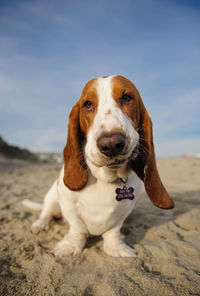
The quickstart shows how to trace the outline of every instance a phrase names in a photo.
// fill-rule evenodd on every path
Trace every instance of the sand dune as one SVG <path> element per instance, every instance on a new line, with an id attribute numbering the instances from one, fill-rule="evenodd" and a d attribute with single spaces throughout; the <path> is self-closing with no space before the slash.
<path id="1" fill-rule="evenodd" d="M 190 159 L 174 158 L 170 159 L 158 159 L 158 166 L 163 181 L 175 202 L 175 209 L 168 211 L 161 210 L 152 205 L 144 193 L 132 213 L 127 219 L 122 229 L 122 235 L 128 244 L 135 247 L 139 257 L 131 259 L 110 257 L 103 253 L 101 237 L 94 237 L 88 240 L 86 247 L 81 254 L 76 257 L 68 257 L 61 259 L 56 259 L 50 252 L 57 241 L 61 239 L 67 231 L 67 225 L 61 225 L 59 221 L 53 221 L 49 232 L 33 235 L 30 231 L 31 223 L 37 218 L 39 213 L 35 211 L 28 210 L 21 205 L 20 201 L 27 198 L 37 201 L 42 201 L 43 197 L 50 185 L 59 173 L 60 165 L 56 164 L 32 164 L 24 162 L 4 163 L 0 164 L 0 225 L 0 295 L 55 295 L 112 296 L 117 295 L 121 296 L 130 295 L 200 295 L 200 159 Z"/>

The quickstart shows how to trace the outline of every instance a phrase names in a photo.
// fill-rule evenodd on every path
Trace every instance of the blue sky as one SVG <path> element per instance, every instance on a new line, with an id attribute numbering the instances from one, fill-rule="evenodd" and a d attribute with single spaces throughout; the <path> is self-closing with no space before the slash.
<path id="1" fill-rule="evenodd" d="M 37 151 L 61 151 L 66 141 L 68 116 L 71 108 L 80 95 L 83 86 L 91 78 L 105 75 L 120 74 L 125 76 L 135 83 L 152 118 L 154 125 L 154 140 L 158 156 L 178 156 L 185 153 L 193 155 L 200 152 L 200 13 L 200 1 L 186 0 L 179 1 L 161 0 L 97 0 L 80 0 L 66 1 L 58 0 L 12 1 L 0 0 L 0 133 L 8 142 Z"/>

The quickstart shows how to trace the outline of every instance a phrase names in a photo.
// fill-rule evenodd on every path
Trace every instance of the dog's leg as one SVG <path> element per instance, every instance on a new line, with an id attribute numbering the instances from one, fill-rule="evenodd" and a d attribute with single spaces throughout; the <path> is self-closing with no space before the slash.
<path id="1" fill-rule="evenodd" d="M 103 234 L 104 243 L 103 246 L 105 253 L 111 256 L 116 257 L 136 257 L 136 253 L 135 253 L 134 249 L 133 249 L 127 245 L 125 243 L 121 238 L 120 236 L 120 232 L 121 224 L 120 227 L 116 227 L 108 231 Z"/>
<path id="2" fill-rule="evenodd" d="M 61 203 L 63 217 L 66 219 L 70 226 L 69 232 L 68 233 L 61 241 L 57 243 L 53 251 L 51 252 L 57 257 L 62 257 L 68 255 L 76 255 L 80 253 L 84 247 L 86 242 L 87 234 L 88 233 L 86 227 L 78 215 L 77 206 L 77 205 L 70 202 L 64 201 L 62 199 L 62 205 Z"/>
<path id="3" fill-rule="evenodd" d="M 57 182 L 57 180 L 56 180 L 47 193 L 44 199 L 44 203 L 43 206 L 39 219 L 37 220 L 32 224 L 31 231 L 36 234 L 42 230 L 48 231 L 47 230 L 49 229 L 49 225 L 52 218 L 55 216 L 57 217 L 62 215 L 61 212 L 58 202 Z"/>

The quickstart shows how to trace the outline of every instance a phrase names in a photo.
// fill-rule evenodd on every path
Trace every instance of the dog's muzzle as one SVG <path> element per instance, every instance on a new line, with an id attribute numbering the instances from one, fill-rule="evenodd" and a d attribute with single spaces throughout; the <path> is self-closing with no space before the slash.
<path id="1" fill-rule="evenodd" d="M 119 155 L 123 152 L 126 142 L 126 137 L 121 133 L 111 133 L 109 134 L 105 134 L 99 137 L 97 141 L 97 146 L 100 152 L 106 156 L 110 158 L 111 158 L 115 157 Z"/>

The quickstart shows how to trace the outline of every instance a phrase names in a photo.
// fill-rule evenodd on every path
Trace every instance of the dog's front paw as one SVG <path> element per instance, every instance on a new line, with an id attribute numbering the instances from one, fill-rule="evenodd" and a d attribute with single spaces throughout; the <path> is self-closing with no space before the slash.
<path id="1" fill-rule="evenodd" d="M 34 234 L 38 234 L 41 231 L 48 231 L 49 229 L 49 219 L 43 219 L 39 218 L 39 219 L 35 221 L 32 225 L 31 230 Z"/>
<path id="2" fill-rule="evenodd" d="M 86 240 L 85 238 L 79 238 L 71 236 L 66 236 L 64 239 L 57 243 L 55 247 L 52 252 L 55 256 L 59 258 L 65 256 L 69 255 L 73 255 L 73 256 L 77 255 L 81 252 L 84 247 Z"/>
<path id="3" fill-rule="evenodd" d="M 122 241 L 120 241 L 115 244 L 111 243 L 104 243 L 104 252 L 109 255 L 115 257 L 137 257 L 135 250 L 130 247 L 127 245 Z"/>

